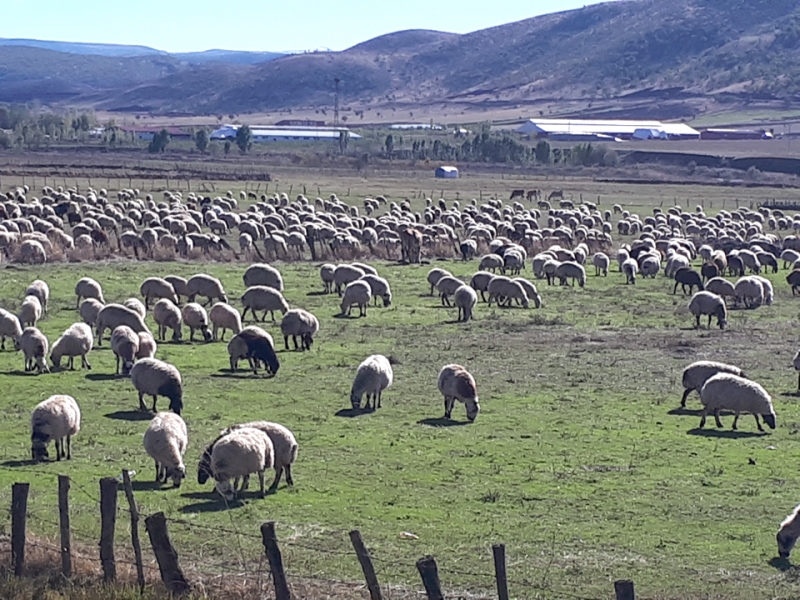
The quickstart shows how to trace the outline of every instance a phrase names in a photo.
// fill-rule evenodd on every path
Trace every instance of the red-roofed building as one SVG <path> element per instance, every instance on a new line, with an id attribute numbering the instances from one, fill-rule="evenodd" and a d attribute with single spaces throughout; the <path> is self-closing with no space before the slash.
<path id="1" fill-rule="evenodd" d="M 181 139 L 188 140 L 192 138 L 191 134 L 177 127 L 168 126 L 164 127 L 160 127 L 156 126 L 152 127 L 142 127 L 120 126 L 116 128 L 126 133 L 132 133 L 137 139 L 145 141 L 150 141 L 154 138 L 155 134 L 160 132 L 162 129 L 166 129 L 172 139 Z"/>

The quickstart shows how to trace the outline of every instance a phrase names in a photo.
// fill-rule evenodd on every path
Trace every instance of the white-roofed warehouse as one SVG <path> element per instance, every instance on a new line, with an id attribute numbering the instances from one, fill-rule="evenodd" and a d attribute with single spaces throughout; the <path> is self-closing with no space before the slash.
<path id="1" fill-rule="evenodd" d="M 515 130 L 519 133 L 542 137 L 572 135 L 604 135 L 624 139 L 632 139 L 637 131 L 649 131 L 652 137 L 672 139 L 699 139 L 700 133 L 696 130 L 683 123 L 663 123 L 659 121 L 605 120 L 555 119 L 530 119 Z"/>
<path id="2" fill-rule="evenodd" d="M 250 126 L 252 142 L 289 141 L 301 140 L 305 141 L 326 140 L 339 140 L 340 132 L 347 131 L 350 139 L 361 139 L 361 136 L 352 132 L 347 128 L 317 128 L 262 126 Z M 225 125 L 210 134 L 210 139 L 216 140 L 235 139 L 239 125 Z"/>

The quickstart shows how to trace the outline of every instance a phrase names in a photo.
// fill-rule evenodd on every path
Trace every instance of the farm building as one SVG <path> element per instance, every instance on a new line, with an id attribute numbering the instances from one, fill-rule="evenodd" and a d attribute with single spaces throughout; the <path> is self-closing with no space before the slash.
<path id="1" fill-rule="evenodd" d="M 545 119 L 530 119 L 519 127 L 516 132 L 540 137 L 555 138 L 559 136 L 575 136 L 602 135 L 625 140 L 634 139 L 636 131 L 641 131 L 640 136 L 644 136 L 646 131 L 649 138 L 640 137 L 636 139 L 699 139 L 701 134 L 696 130 L 683 123 L 664 123 L 656 121 L 599 120 Z"/>
<path id="2" fill-rule="evenodd" d="M 141 127 L 121 126 L 117 128 L 126 133 L 132 134 L 136 139 L 146 141 L 151 141 L 157 133 L 159 133 L 162 129 L 166 129 L 172 139 L 180 140 L 181 139 L 188 140 L 192 137 L 190 133 L 179 128 L 170 126 L 162 127 L 155 126 L 151 127 Z"/>
<path id="3" fill-rule="evenodd" d="M 435 171 L 435 178 L 456 179 L 460 176 L 457 168 L 453 166 L 439 166 Z"/>
<path id="4" fill-rule="evenodd" d="M 325 121 L 312 120 L 296 119 L 286 119 L 280 121 L 275 124 L 275 126 L 280 127 L 325 127 Z"/>
<path id="5" fill-rule="evenodd" d="M 306 141 L 329 140 L 338 140 L 342 131 L 349 132 L 349 139 L 362 139 L 359 135 L 352 132 L 347 128 L 306 128 L 296 127 L 288 128 L 273 126 L 251 126 L 251 140 L 258 143 L 281 141 L 292 141 L 299 140 Z M 239 127 L 238 125 L 225 125 L 210 134 L 210 140 L 230 140 L 235 138 Z"/>
<path id="6" fill-rule="evenodd" d="M 705 140 L 750 140 L 773 139 L 773 135 L 770 131 L 760 130 L 730 129 L 709 128 L 701 132 L 700 139 Z"/>

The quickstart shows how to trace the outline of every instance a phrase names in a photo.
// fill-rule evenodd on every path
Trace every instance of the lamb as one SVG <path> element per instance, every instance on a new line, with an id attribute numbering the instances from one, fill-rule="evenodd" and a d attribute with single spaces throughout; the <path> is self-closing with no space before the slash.
<path id="1" fill-rule="evenodd" d="M 275 351 L 273 338 L 269 333 L 256 326 L 249 326 L 244 328 L 232 338 L 227 347 L 229 353 L 231 372 L 235 372 L 239 361 L 243 358 L 247 358 L 254 373 L 257 374 L 258 363 L 263 363 L 268 373 L 276 376 L 280 365 Z"/>
<path id="2" fill-rule="evenodd" d="M 211 309 L 209 313 L 209 318 L 213 326 L 212 339 L 217 342 L 218 336 L 218 331 L 222 329 L 220 340 L 224 341 L 225 330 L 230 329 L 234 335 L 239 333 L 242 329 L 242 319 L 237 309 L 225 303 L 217 302 Z"/>
<path id="3" fill-rule="evenodd" d="M 428 273 L 426 279 L 431 287 L 430 295 L 433 296 L 435 287 L 436 287 L 440 279 L 446 276 L 452 276 L 450 272 L 440 268 L 432 268 Z"/>
<path id="4" fill-rule="evenodd" d="M 169 407 L 175 414 L 180 415 L 183 408 L 183 401 L 182 378 L 177 368 L 170 364 L 154 358 L 143 358 L 136 362 L 131 369 L 130 374 L 132 383 L 138 392 L 139 404 L 139 410 L 146 412 L 147 408 L 143 401 L 145 395 L 153 395 L 153 403 L 152 412 L 156 413 L 157 399 L 159 395 L 167 397 L 170 401 Z"/>
<path id="5" fill-rule="evenodd" d="M 475 379 L 464 367 L 456 364 L 450 364 L 443 367 L 438 376 L 438 388 L 444 397 L 446 419 L 451 419 L 452 409 L 456 400 L 465 404 L 468 420 L 473 423 L 480 410 Z"/>
<path id="6" fill-rule="evenodd" d="M 197 274 L 188 279 L 187 284 L 187 290 L 190 292 L 188 298 L 189 302 L 194 302 L 197 295 L 209 298 L 207 304 L 211 304 L 213 300 L 218 299 L 222 302 L 227 303 L 228 299 L 220 280 L 206 274 Z"/>
<path id="7" fill-rule="evenodd" d="M 785 559 L 789 557 L 798 537 L 800 537 L 800 519 L 797 514 L 800 514 L 800 504 L 781 522 L 779 530 L 776 537 L 778 546 L 778 552 L 780 557 Z"/>
<path id="8" fill-rule="evenodd" d="M 29 326 L 34 327 L 41 318 L 42 316 L 42 307 L 38 297 L 31 295 L 29 295 L 24 298 L 20 308 L 19 319 L 22 326 Z"/>
<path id="9" fill-rule="evenodd" d="M 180 487 L 182 481 L 186 476 L 186 470 L 183 458 L 188 444 L 188 436 L 186 424 L 179 415 L 166 412 L 162 412 L 155 415 L 144 434 L 143 445 L 146 452 L 155 461 L 156 477 L 156 482 L 165 484 L 168 478 L 172 479 L 174 487 Z"/>
<path id="10" fill-rule="evenodd" d="M 186 279 L 178 276 L 169 275 L 164 277 L 164 280 L 171 284 L 174 290 L 177 298 L 179 304 L 182 296 L 188 297 L 190 293 L 188 289 L 188 283 Z"/>
<path id="11" fill-rule="evenodd" d="M 554 275 L 558 277 L 562 285 L 567 285 L 567 280 L 570 279 L 577 282 L 580 288 L 585 287 L 586 275 L 584 267 L 576 262 L 568 261 L 561 263 L 556 269 Z"/>
<path id="12" fill-rule="evenodd" d="M 359 279 L 348 284 L 345 289 L 342 298 L 340 307 L 341 309 L 341 314 L 350 316 L 353 304 L 359 306 L 359 316 L 366 316 L 371 297 L 371 289 L 368 283 Z"/>
<path id="13" fill-rule="evenodd" d="M 50 294 L 50 290 L 48 284 L 41 280 L 34 280 L 28 287 L 25 292 L 25 296 L 34 296 L 38 298 L 41 304 L 42 310 L 45 315 L 48 311 L 48 302 Z"/>
<path id="14" fill-rule="evenodd" d="M 144 319 L 146 316 L 146 308 L 142 302 L 136 298 L 127 298 L 123 304 L 126 307 L 140 315 Z"/>
<path id="15" fill-rule="evenodd" d="M 121 375 L 128 376 L 139 351 L 139 344 L 140 340 L 138 334 L 125 325 L 121 325 L 113 330 L 110 342 L 112 351 L 116 358 L 116 365 L 115 374 L 120 374 L 120 363 L 122 360 L 122 368 Z"/>
<path id="16" fill-rule="evenodd" d="M 688 306 L 691 313 L 695 316 L 696 320 L 695 328 L 700 328 L 700 318 L 703 314 L 708 316 L 708 322 L 707 327 L 710 327 L 711 318 L 716 317 L 719 328 L 724 329 L 727 323 L 727 311 L 724 299 L 717 295 L 707 291 L 699 291 L 692 296 Z"/>
<path id="17" fill-rule="evenodd" d="M 0 349 L 5 350 L 5 342 L 7 337 L 11 339 L 14 342 L 19 339 L 22 334 L 22 328 L 18 317 L 12 313 L 4 309 L 0 309 Z"/>
<path id="18" fill-rule="evenodd" d="M 354 410 L 359 410 L 362 402 L 362 397 L 366 394 L 367 401 L 364 407 L 365 410 L 371 410 L 370 401 L 373 400 L 372 410 L 380 409 L 382 392 L 390 387 L 393 381 L 393 371 L 389 359 L 382 355 L 376 354 L 367 357 L 358 367 L 351 389 L 350 400 Z"/>
<path id="19" fill-rule="evenodd" d="M 348 264 L 337 265 L 334 271 L 334 281 L 336 293 L 342 296 L 342 287 L 362 278 L 366 273 L 361 269 Z"/>
<path id="20" fill-rule="evenodd" d="M 211 471 L 216 482 L 216 490 L 228 501 L 234 501 L 238 479 L 248 476 L 252 473 L 257 473 L 259 478 L 261 498 L 266 495 L 264 477 L 265 470 L 274 467 L 274 447 L 268 435 L 259 429 L 248 427 L 233 430 L 216 441 L 211 452 Z M 233 485 L 229 482 L 233 477 L 235 480 Z"/>
<path id="21" fill-rule="evenodd" d="M 245 287 L 260 286 L 266 286 L 274 289 L 280 292 L 284 291 L 284 286 L 282 277 L 279 271 L 270 265 L 261 263 L 256 263 L 247 268 L 243 276 L 243 280 Z"/>
<path id="22" fill-rule="evenodd" d="M 391 289 L 387 280 L 377 275 L 368 274 L 360 279 L 367 282 L 371 289 L 372 296 L 376 305 L 379 298 L 382 299 L 384 307 L 388 307 L 391 305 L 392 297 Z"/>
<path id="23" fill-rule="evenodd" d="M 529 300 L 523 286 L 518 282 L 512 280 L 504 276 L 496 276 L 489 284 L 488 290 L 489 294 L 488 304 L 490 307 L 493 301 L 497 302 L 498 306 L 511 306 L 512 300 L 517 300 L 525 309 L 529 308 Z"/>
<path id="24" fill-rule="evenodd" d="M 458 313 L 457 322 L 468 322 L 472 317 L 473 310 L 477 303 L 477 294 L 471 287 L 463 283 L 454 293 L 454 300 L 455 304 L 458 308 Z"/>
<path id="25" fill-rule="evenodd" d="M 289 350 L 288 336 L 293 338 L 294 349 L 298 350 L 297 336 L 299 336 L 301 340 L 300 350 L 310 350 L 313 342 L 313 336 L 319 331 L 319 320 L 311 313 L 302 309 L 291 309 L 285 313 L 280 325 L 281 331 L 284 337 L 285 345 L 285 349 Z"/>
<path id="26" fill-rule="evenodd" d="M 103 306 L 98 300 L 91 298 L 82 302 L 80 306 L 79 313 L 83 322 L 93 327 L 95 326 L 98 315 Z"/>
<path id="27" fill-rule="evenodd" d="M 200 305 L 196 303 L 187 303 L 182 309 L 182 317 L 183 321 L 190 329 L 190 341 L 192 341 L 196 330 L 199 330 L 202 334 L 205 342 L 211 341 L 212 336 L 208 329 L 209 318 L 205 309 Z"/>
<path id="28" fill-rule="evenodd" d="M 149 329 L 142 318 L 139 314 L 120 304 L 109 304 L 102 308 L 99 312 L 96 319 L 96 334 L 98 347 L 102 345 L 103 334 L 106 329 L 114 329 L 120 325 L 126 325 L 138 333 L 144 332 L 150 333 Z"/>
<path id="29" fill-rule="evenodd" d="M 178 298 L 172 285 L 164 279 L 156 277 L 149 277 L 140 285 L 140 294 L 145 298 L 145 308 L 149 309 L 151 300 L 156 299 L 166 299 L 170 301 L 176 306 L 178 303 Z"/>
<path id="30" fill-rule="evenodd" d="M 198 465 L 198 484 L 203 485 L 213 475 L 211 468 L 211 456 L 215 443 L 234 430 L 245 428 L 256 428 L 267 434 L 273 444 L 274 454 L 274 467 L 276 474 L 275 478 L 268 491 L 268 494 L 277 490 L 284 470 L 286 474 L 286 481 L 289 486 L 294 485 L 291 468 L 297 457 L 298 445 L 294 435 L 289 429 L 280 424 L 267 421 L 254 421 L 231 426 L 225 429 L 220 434 L 204 452 Z M 243 487 L 247 487 L 248 476 L 244 477 Z"/>
<path id="31" fill-rule="evenodd" d="M 593 264 L 596 270 L 596 276 L 599 276 L 602 272 L 603 276 L 607 277 L 610 263 L 610 259 L 604 252 L 598 252 L 594 254 L 592 260 Z"/>
<path id="32" fill-rule="evenodd" d="M 182 314 L 180 309 L 168 299 L 162 298 L 153 306 L 153 316 L 158 328 L 159 341 L 164 341 L 166 333 L 168 328 L 173 330 L 172 340 L 175 342 L 180 341 L 182 337 L 182 332 L 181 328 L 182 322 Z"/>
<path id="33" fill-rule="evenodd" d="M 86 276 L 78 281 L 75 287 L 75 293 L 77 297 L 76 309 L 80 307 L 82 299 L 95 299 L 101 304 L 105 304 L 101 285 L 95 280 Z"/>
<path id="34" fill-rule="evenodd" d="M 735 416 L 732 429 L 736 430 L 739 417 L 741 413 L 749 413 L 754 415 L 759 432 L 764 430 L 758 418 L 760 414 L 765 422 L 772 430 L 776 428 L 776 417 L 773 407 L 771 398 L 761 385 L 745 378 L 729 373 L 718 373 L 707 380 L 699 392 L 703 406 L 700 428 L 704 427 L 707 415 L 714 414 L 717 427 L 723 427 L 718 414 L 723 410 L 727 410 L 733 412 Z"/>
<path id="35" fill-rule="evenodd" d="M 675 284 L 673 290 L 674 295 L 677 291 L 677 287 L 680 283 L 683 293 L 686 294 L 686 286 L 689 286 L 689 293 L 692 293 L 693 287 L 697 287 L 699 292 L 705 289 L 700 273 L 688 267 L 681 267 L 675 271 L 674 276 Z"/>
<path id="36" fill-rule="evenodd" d="M 62 357 L 67 356 L 70 370 L 74 370 L 74 356 L 81 356 L 81 365 L 90 371 L 91 366 L 86 357 L 88 353 L 92 350 L 93 342 L 93 338 L 92 331 L 89 325 L 79 322 L 72 325 L 60 336 L 52 346 L 50 354 L 50 358 L 55 368 L 60 369 Z"/>
<path id="37" fill-rule="evenodd" d="M 49 457 L 47 446 L 52 439 L 55 443 L 56 460 L 60 461 L 62 458 L 71 459 L 71 438 L 80 431 L 81 412 L 79 406 L 73 397 L 66 395 L 54 395 L 39 403 L 31 413 L 31 456 L 32 460 L 39 462 Z"/>
<path id="38" fill-rule="evenodd" d="M 150 332 L 138 332 L 139 344 L 139 348 L 136 354 L 136 359 L 149 358 L 154 358 L 157 351 L 157 344 L 154 338 Z"/>
<path id="39" fill-rule="evenodd" d="M 38 373 L 49 372 L 45 358 L 48 352 L 49 346 L 49 342 L 47 338 L 40 330 L 35 327 L 26 327 L 17 341 L 15 339 L 15 350 L 22 350 L 24 357 L 24 368 L 25 372 L 33 371 L 35 367 Z"/>
<path id="40" fill-rule="evenodd" d="M 755 308 L 761 305 L 764 301 L 764 291 L 762 282 L 750 276 L 739 278 L 735 285 L 736 303 L 742 301 L 746 308 Z"/>
<path id="41" fill-rule="evenodd" d="M 511 279 L 513 281 L 519 283 L 524 290 L 529 300 L 533 300 L 535 308 L 539 309 L 542 305 L 542 300 L 535 285 L 531 282 L 521 277 Z M 520 299 L 518 297 L 516 302 L 520 303 Z"/>
<path id="42" fill-rule="evenodd" d="M 256 311 L 263 310 L 262 322 L 266 320 L 267 313 L 270 313 L 274 323 L 275 320 L 274 312 L 277 310 L 284 314 L 289 310 L 289 306 L 282 293 L 275 288 L 261 285 L 256 285 L 248 288 L 242 296 L 241 301 L 244 307 L 242 314 L 242 321 L 245 317 L 248 310 L 252 312 L 254 318 L 257 320 L 257 316 Z"/>
<path id="43" fill-rule="evenodd" d="M 735 299 L 736 294 L 735 291 L 735 287 L 733 283 L 721 277 L 716 277 L 709 280 L 705 285 L 706 291 L 719 295 L 724 298 L 731 297 Z"/>
<path id="44" fill-rule="evenodd" d="M 695 390 L 699 393 L 703 386 L 709 378 L 719 373 L 728 373 L 742 377 L 746 377 L 742 369 L 728 364 L 711 361 L 698 361 L 689 365 L 683 370 L 682 377 L 682 383 L 685 389 L 681 401 L 681 407 L 685 407 L 687 398 L 690 393 Z"/>
<path id="45" fill-rule="evenodd" d="M 621 269 L 626 277 L 626 284 L 636 284 L 636 275 L 638 271 L 638 264 L 636 260 L 632 258 L 629 258 L 622 262 Z"/>
<path id="46" fill-rule="evenodd" d="M 320 267 L 320 276 L 324 286 L 324 291 L 326 294 L 331 293 L 333 289 L 334 279 L 334 274 L 336 266 L 328 263 L 324 264 Z"/>
<path id="47" fill-rule="evenodd" d="M 480 292 L 482 301 L 486 301 L 486 298 L 484 294 L 488 289 L 489 284 L 496 275 L 485 271 L 477 271 L 472 277 L 470 281 L 470 285 L 476 292 Z"/>

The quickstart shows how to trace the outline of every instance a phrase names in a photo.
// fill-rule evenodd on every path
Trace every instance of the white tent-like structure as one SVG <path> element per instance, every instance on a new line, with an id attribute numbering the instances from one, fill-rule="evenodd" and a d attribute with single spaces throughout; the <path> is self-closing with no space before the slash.
<path id="1" fill-rule="evenodd" d="M 541 137 L 579 135 L 605 135 L 613 138 L 628 139 L 699 139 L 700 133 L 696 130 L 683 123 L 663 123 L 659 121 L 609 120 L 553 119 L 530 119 L 519 127 L 516 131 L 521 134 L 534 135 Z M 640 131 L 637 137 L 636 131 Z"/>
<path id="2" fill-rule="evenodd" d="M 460 176 L 457 168 L 453 166 L 439 166 L 435 171 L 435 178 L 456 179 Z"/>

